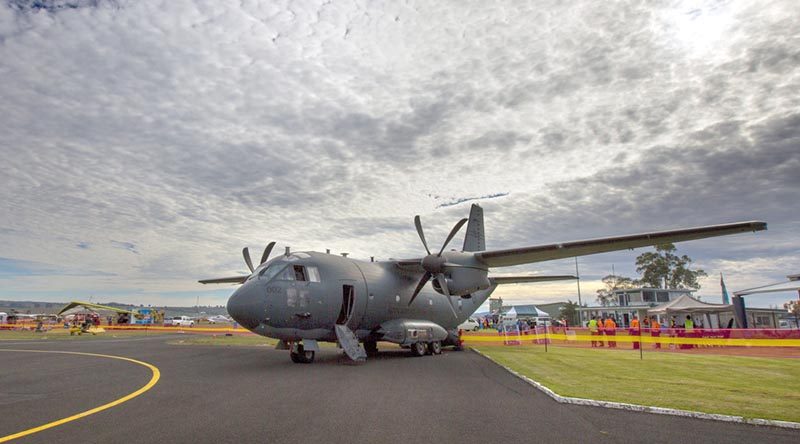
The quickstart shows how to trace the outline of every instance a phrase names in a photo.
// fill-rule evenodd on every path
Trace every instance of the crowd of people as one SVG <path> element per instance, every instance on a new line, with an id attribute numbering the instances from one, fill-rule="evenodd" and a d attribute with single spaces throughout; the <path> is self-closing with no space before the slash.
<path id="1" fill-rule="evenodd" d="M 609 348 L 614 348 L 618 345 L 613 338 L 616 336 L 617 328 L 617 324 L 613 315 L 603 315 L 601 316 L 592 316 L 586 324 L 591 336 L 597 336 L 597 339 L 591 341 L 591 347 L 603 347 L 606 342 Z M 651 337 L 660 337 L 662 333 L 662 326 L 657 316 L 646 317 L 640 322 L 638 316 L 634 315 L 630 322 L 628 333 L 629 336 L 641 336 L 648 333 Z M 683 324 L 679 324 L 679 320 L 674 315 L 670 320 L 668 328 L 670 334 L 675 336 L 684 337 L 695 337 L 696 328 L 703 328 L 701 323 L 700 327 L 696 327 L 692 316 L 687 314 Z M 640 341 L 632 341 L 632 349 L 640 349 Z M 653 347 L 659 349 L 662 345 L 658 342 L 654 342 Z M 682 344 L 680 348 L 692 348 L 691 344 Z"/>

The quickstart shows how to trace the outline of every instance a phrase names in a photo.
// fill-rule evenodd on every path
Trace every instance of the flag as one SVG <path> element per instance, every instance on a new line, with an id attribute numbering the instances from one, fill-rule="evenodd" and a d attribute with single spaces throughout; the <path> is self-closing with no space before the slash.
<path id="1" fill-rule="evenodd" d="M 729 298 L 723 278 L 722 274 L 720 272 L 720 282 L 722 294 L 722 300 L 723 304 L 729 304 Z"/>

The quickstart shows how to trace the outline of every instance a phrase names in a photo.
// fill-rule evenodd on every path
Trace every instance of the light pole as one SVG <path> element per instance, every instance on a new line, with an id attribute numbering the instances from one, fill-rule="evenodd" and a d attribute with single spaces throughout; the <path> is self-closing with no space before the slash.
<path id="1" fill-rule="evenodd" d="M 583 317 L 581 308 L 582 308 L 581 296 L 580 283 L 580 278 L 578 266 L 578 259 L 576 255 L 575 260 L 577 289 L 578 295 L 578 303 L 579 307 L 578 311 L 579 317 L 579 327 L 583 327 Z"/>

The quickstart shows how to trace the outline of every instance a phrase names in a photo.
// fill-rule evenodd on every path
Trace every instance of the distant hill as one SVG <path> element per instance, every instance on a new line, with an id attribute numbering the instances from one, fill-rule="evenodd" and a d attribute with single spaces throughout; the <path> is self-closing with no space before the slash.
<path id="1" fill-rule="evenodd" d="M 9 313 L 14 311 L 25 314 L 54 314 L 61 310 L 68 302 L 48 302 L 26 301 L 12 301 L 0 300 L 0 312 L 4 312 Z M 198 314 L 203 314 L 208 316 L 219 315 L 228 315 L 227 311 L 225 306 L 220 305 L 216 306 L 206 306 L 176 307 L 178 306 L 154 307 L 160 310 L 165 310 L 165 316 L 198 316 Z M 138 305 L 126 304 L 115 302 L 109 302 L 91 301 L 98 304 L 110 306 L 127 310 L 146 307 L 143 305 Z"/>

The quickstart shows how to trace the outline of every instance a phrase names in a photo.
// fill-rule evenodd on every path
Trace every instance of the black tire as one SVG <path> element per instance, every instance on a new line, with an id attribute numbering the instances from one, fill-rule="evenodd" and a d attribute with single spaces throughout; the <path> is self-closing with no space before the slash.
<path id="1" fill-rule="evenodd" d="M 428 349 L 428 352 L 433 355 L 438 355 L 442 353 L 442 346 L 440 341 L 433 341 L 427 345 Z"/>
<path id="2" fill-rule="evenodd" d="M 419 356 L 423 356 L 426 354 L 427 350 L 426 344 L 422 342 L 418 342 L 411 345 L 411 350 L 412 356 L 419 357 Z"/>
<path id="3" fill-rule="evenodd" d="M 298 352 L 290 352 L 290 357 L 293 363 L 298 363 L 309 364 L 313 362 L 315 357 L 315 351 L 305 351 L 302 346 L 298 347 Z"/>
<path id="4" fill-rule="evenodd" d="M 378 355 L 378 350 L 377 341 L 365 341 L 364 343 L 364 347 L 368 357 L 373 357 Z"/>

